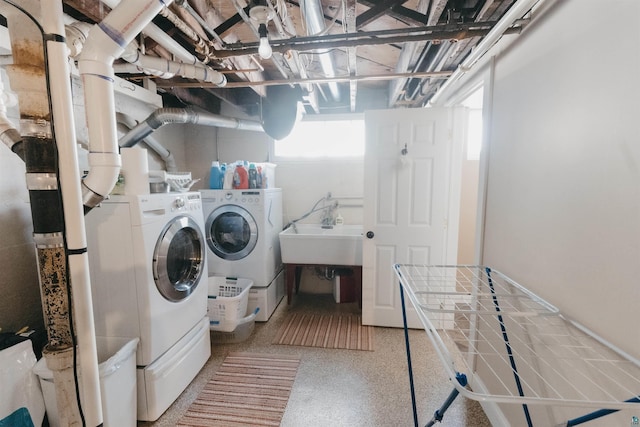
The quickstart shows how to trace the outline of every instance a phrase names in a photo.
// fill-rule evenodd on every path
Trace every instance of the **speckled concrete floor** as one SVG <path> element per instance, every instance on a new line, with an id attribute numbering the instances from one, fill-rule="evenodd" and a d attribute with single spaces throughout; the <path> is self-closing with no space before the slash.
<path id="1" fill-rule="evenodd" d="M 301 363 L 281 426 L 286 427 L 318 427 L 361 426 L 390 427 L 413 425 L 413 419 L 403 330 L 391 328 L 374 328 L 374 351 L 335 350 L 270 344 L 287 314 L 295 311 L 359 313 L 358 304 L 335 304 L 331 295 L 299 294 L 289 306 L 284 299 L 267 323 L 257 323 L 251 337 L 242 343 L 232 344 L 212 344 L 212 356 L 192 383 L 170 408 L 155 422 L 139 422 L 138 426 L 159 427 L 174 426 L 221 364 L 227 354 L 232 351 L 295 354 L 301 356 Z M 419 421 L 420 426 L 426 424 L 451 391 L 452 387 L 424 331 L 412 330 L 410 336 Z M 491 425 L 478 403 L 458 396 L 439 425 L 446 426 L 485 427 Z"/>

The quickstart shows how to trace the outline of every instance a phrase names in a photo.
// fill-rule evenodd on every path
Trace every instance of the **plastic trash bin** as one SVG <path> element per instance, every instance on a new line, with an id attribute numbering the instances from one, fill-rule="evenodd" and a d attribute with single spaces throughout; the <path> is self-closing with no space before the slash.
<path id="1" fill-rule="evenodd" d="M 136 349 L 139 340 L 136 338 L 132 340 L 125 338 L 106 338 L 98 337 L 96 341 L 99 365 L 99 378 L 104 427 L 117 427 L 136 426 L 137 408 L 136 373 Z M 36 364 L 33 369 L 39 378 L 43 394 L 47 416 L 51 427 L 61 427 L 59 421 L 53 376 L 53 372 L 48 368 L 44 356 Z"/>

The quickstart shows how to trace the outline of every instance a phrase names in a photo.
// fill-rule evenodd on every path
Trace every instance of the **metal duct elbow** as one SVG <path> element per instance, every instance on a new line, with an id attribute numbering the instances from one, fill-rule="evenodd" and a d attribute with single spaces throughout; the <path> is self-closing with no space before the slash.
<path id="1" fill-rule="evenodd" d="M 258 122 L 233 118 L 225 117 L 209 113 L 196 111 L 190 108 L 181 109 L 173 108 L 162 108 L 155 111 L 146 119 L 133 128 L 119 140 L 120 147 L 131 147 L 133 146 L 162 126 L 169 124 L 197 124 L 206 126 L 232 128 L 242 130 L 263 131 L 262 125 Z"/>

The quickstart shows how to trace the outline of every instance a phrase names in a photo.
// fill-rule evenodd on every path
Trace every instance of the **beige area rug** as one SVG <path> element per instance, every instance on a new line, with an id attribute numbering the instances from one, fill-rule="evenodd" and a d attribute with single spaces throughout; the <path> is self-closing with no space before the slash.
<path id="1" fill-rule="evenodd" d="M 316 347 L 332 349 L 366 350 L 373 351 L 373 326 L 363 326 L 359 315 L 325 315 L 294 313 L 289 316 L 279 330 L 273 342 L 274 344 Z"/>
<path id="2" fill-rule="evenodd" d="M 300 361 L 299 356 L 235 352 L 228 355 L 212 379 L 208 382 L 177 425 L 186 427 L 233 426 L 279 426 L 287 404 Z"/>

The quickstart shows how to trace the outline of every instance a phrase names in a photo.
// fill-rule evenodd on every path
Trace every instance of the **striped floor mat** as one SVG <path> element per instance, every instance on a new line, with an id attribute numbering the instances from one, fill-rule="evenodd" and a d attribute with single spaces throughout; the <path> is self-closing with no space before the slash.
<path id="1" fill-rule="evenodd" d="M 322 315 L 295 313 L 287 318 L 279 330 L 273 342 L 275 344 L 305 346 L 338 349 L 363 350 L 373 351 L 373 326 L 363 326 L 359 315 Z"/>
<path id="2" fill-rule="evenodd" d="M 228 355 L 218 370 L 189 408 L 177 425 L 185 427 L 238 426 L 279 426 L 287 404 L 300 361 L 299 356 L 235 352 Z"/>

